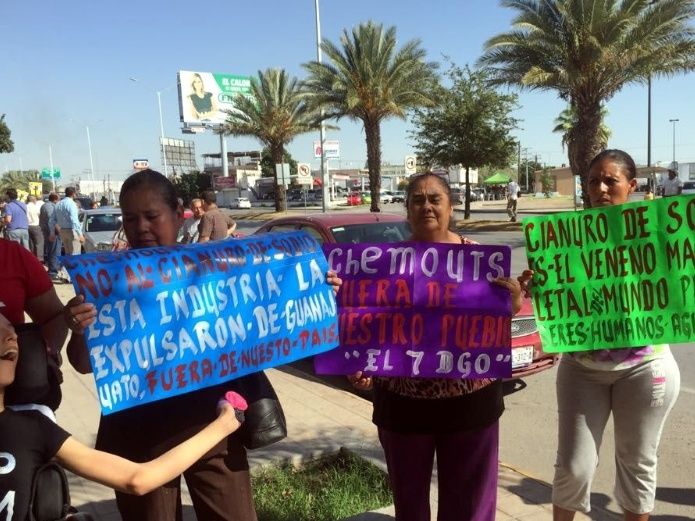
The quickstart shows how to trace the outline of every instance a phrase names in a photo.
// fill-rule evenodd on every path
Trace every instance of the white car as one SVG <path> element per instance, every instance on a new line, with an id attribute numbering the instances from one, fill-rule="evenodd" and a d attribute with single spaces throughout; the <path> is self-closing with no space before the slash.
<path id="1" fill-rule="evenodd" d="M 249 199 L 245 197 L 236 197 L 238 198 L 233 198 L 231 202 L 231 208 L 244 209 L 249 209 L 251 208 L 251 204 Z"/>
<path id="2" fill-rule="evenodd" d="M 383 190 L 381 191 L 380 192 L 380 202 L 388 204 L 393 202 L 393 196 L 392 192 Z"/>
<path id="3" fill-rule="evenodd" d="M 691 181 L 684 181 L 683 184 L 682 195 L 693 194 L 695 193 L 695 182 Z"/>
<path id="4" fill-rule="evenodd" d="M 111 251 L 112 247 L 112 239 L 114 235 L 120 228 L 122 223 L 121 212 L 120 208 L 106 207 L 105 208 L 85 210 L 80 214 L 80 219 L 85 240 L 82 246 L 84 252 L 89 253 L 97 251 Z"/>

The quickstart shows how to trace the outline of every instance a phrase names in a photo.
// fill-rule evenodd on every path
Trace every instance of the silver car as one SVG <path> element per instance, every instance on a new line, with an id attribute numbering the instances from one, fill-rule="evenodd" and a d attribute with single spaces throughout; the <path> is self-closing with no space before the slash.
<path id="1" fill-rule="evenodd" d="M 103 208 L 85 210 L 81 213 L 80 218 L 85 238 L 83 246 L 84 252 L 89 253 L 96 251 L 111 251 L 113 245 L 112 242 L 114 235 L 119 229 L 122 223 L 121 210 L 118 208 L 107 207 Z"/>

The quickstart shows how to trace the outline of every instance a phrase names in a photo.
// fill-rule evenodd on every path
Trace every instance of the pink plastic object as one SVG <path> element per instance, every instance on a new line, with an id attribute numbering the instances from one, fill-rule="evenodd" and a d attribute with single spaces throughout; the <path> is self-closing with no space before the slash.
<path id="1" fill-rule="evenodd" d="M 232 391 L 228 391 L 224 396 L 224 398 L 233 408 L 238 410 L 243 411 L 247 410 L 248 406 L 246 401 L 241 395 L 237 393 Z"/>

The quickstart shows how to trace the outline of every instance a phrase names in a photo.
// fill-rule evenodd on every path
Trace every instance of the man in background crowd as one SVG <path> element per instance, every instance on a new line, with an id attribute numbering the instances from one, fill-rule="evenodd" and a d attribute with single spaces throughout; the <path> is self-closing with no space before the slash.
<path id="1" fill-rule="evenodd" d="M 516 222 L 517 218 L 517 205 L 520 188 L 517 182 L 512 179 L 508 184 L 507 189 L 507 212 L 511 222 Z"/>
<path id="2" fill-rule="evenodd" d="M 63 280 L 58 275 L 60 268 L 57 257 L 61 251 L 62 247 L 59 231 L 50 227 L 50 222 L 55 210 L 56 204 L 59 200 L 59 196 L 55 192 L 51 192 L 48 197 L 48 201 L 41 206 L 39 218 L 39 224 L 44 240 L 44 258 L 49 276 L 53 282 L 60 282 Z M 52 232 L 54 235 L 54 240 L 50 240 Z"/>
<path id="3" fill-rule="evenodd" d="M 203 207 L 205 212 L 201 219 L 199 226 L 199 235 L 198 242 L 203 242 L 214 241 L 224 239 L 231 235 L 236 228 L 236 224 L 232 218 L 222 213 L 216 203 L 216 196 L 214 191 L 209 190 L 202 193 Z"/>
<path id="4" fill-rule="evenodd" d="M 183 237 L 182 242 L 187 244 L 198 242 L 199 234 L 199 225 L 204 214 L 203 201 L 198 198 L 192 199 L 190 207 L 193 215 L 184 221 L 183 227 Z"/>
<path id="5" fill-rule="evenodd" d="M 59 230 L 59 235 L 62 241 L 66 255 L 77 255 L 81 253 L 81 245 L 84 241 L 84 237 L 82 233 L 77 204 L 75 203 L 76 191 L 74 187 L 67 187 L 65 191 L 65 198 L 56 204 L 55 210 L 49 222 L 49 228 L 51 232 L 51 241 L 55 238 L 55 230 Z"/>
<path id="6" fill-rule="evenodd" d="M 44 244 L 43 235 L 41 230 L 39 221 L 41 208 L 44 203 L 31 194 L 27 199 L 27 204 L 26 204 L 28 220 L 28 228 L 30 249 L 35 256 L 43 263 L 44 261 Z"/>
<path id="7" fill-rule="evenodd" d="M 668 171 L 668 178 L 664 180 L 663 185 L 663 197 L 676 196 L 682 194 L 683 185 L 682 181 L 678 178 L 676 170 L 670 169 Z"/>
<path id="8" fill-rule="evenodd" d="M 28 223 L 27 206 L 22 202 L 17 200 L 18 195 L 17 190 L 13 188 L 9 188 L 6 192 L 8 201 L 5 207 L 5 213 L 3 219 L 8 239 L 19 243 L 27 249 L 30 250 L 29 240 Z"/>

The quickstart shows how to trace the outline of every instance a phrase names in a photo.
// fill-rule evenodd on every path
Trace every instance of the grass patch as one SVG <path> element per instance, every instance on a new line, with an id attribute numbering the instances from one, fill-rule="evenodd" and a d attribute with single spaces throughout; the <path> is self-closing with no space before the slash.
<path id="1" fill-rule="evenodd" d="M 254 498 L 259 521 L 337 521 L 364 512 L 384 507 L 392 503 L 392 497 L 386 474 L 366 461 L 345 451 L 341 451 L 337 454 L 311 462 L 298 469 L 289 464 L 264 469 L 252 478 Z"/>

